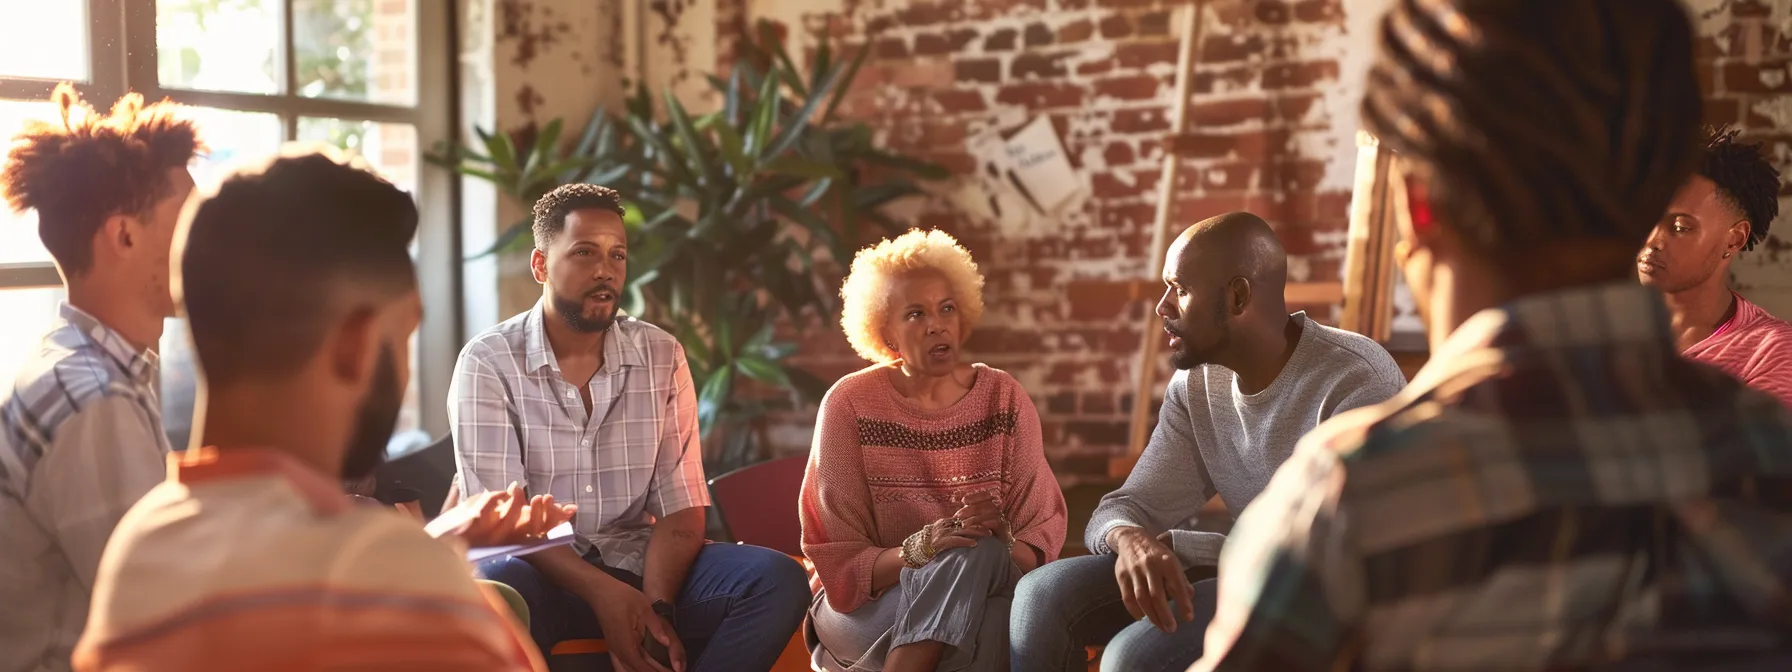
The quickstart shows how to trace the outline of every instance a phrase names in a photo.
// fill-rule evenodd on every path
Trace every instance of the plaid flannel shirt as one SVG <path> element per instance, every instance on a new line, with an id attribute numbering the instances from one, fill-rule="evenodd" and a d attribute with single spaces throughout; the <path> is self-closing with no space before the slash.
<path id="1" fill-rule="evenodd" d="M 1669 331 L 1667 309 L 1652 291 L 1625 282 L 1534 296 L 1476 314 L 1452 334 L 1403 393 L 1383 404 L 1337 417 L 1312 432 L 1239 521 L 1221 559 L 1218 613 L 1206 634 L 1206 655 L 1192 670 L 1304 670 L 1547 669 L 1641 659 L 1709 662 L 1786 647 L 1792 630 L 1792 503 L 1792 418 L 1778 402 L 1708 367 L 1681 359 Z"/>
<path id="2" fill-rule="evenodd" d="M 575 550 L 582 554 L 595 548 L 607 566 L 641 575 L 653 521 L 687 508 L 710 505 L 702 463 L 695 394 L 683 349 L 674 337 L 657 327 L 620 313 L 604 341 L 604 364 L 588 383 L 593 411 L 586 411 L 576 385 L 566 382 L 543 330 L 543 307 L 537 306 L 478 335 L 461 352 L 449 393 L 448 405 L 463 498 L 521 482 L 529 495 L 550 494 L 559 502 L 577 504 Z"/>

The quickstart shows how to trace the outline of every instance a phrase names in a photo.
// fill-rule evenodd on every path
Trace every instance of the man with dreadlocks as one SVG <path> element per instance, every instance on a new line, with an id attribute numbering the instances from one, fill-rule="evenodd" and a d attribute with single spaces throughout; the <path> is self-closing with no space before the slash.
<path id="1" fill-rule="evenodd" d="M 1783 657 L 1792 641 L 1792 562 L 1792 415 L 1776 400 L 1718 371 L 1682 358 L 1661 296 L 1636 282 L 1637 253 L 1700 160 L 1701 97 L 1693 66 L 1691 25 L 1677 0 L 1398 0 L 1380 25 L 1381 45 L 1369 72 L 1362 112 L 1366 128 L 1394 153 L 1399 242 L 1394 253 L 1428 327 L 1432 358 L 1403 391 L 1388 402 L 1332 418 L 1308 434 L 1237 523 L 1221 554 L 1217 608 L 1197 670 L 1558 670 L 1626 664 L 1626 669 L 1792 669 Z"/>
<path id="2" fill-rule="evenodd" d="M 1765 239 L 1778 211 L 1779 173 L 1761 152 L 1761 145 L 1737 142 L 1737 130 L 1706 129 L 1705 155 L 1698 171 L 1681 186 L 1637 259 L 1640 282 L 1661 291 L 1672 314 L 1672 326 L 1678 345 L 1686 357 L 1718 367 L 1754 388 L 1767 392 L 1792 406 L 1792 325 L 1774 317 L 1730 288 L 1731 263 Z"/>

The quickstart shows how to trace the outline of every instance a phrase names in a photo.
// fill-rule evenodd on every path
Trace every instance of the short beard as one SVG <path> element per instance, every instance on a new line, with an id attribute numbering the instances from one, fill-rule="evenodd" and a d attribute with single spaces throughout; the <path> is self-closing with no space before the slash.
<path id="1" fill-rule="evenodd" d="M 1178 370 L 1190 370 L 1198 366 L 1212 363 L 1215 356 L 1229 347 L 1230 333 L 1229 326 L 1226 321 L 1226 309 L 1223 302 L 1219 302 L 1212 316 L 1214 332 L 1219 336 L 1213 345 L 1198 351 L 1193 348 L 1185 336 L 1183 346 L 1171 352 L 1171 365 Z"/>
<path id="2" fill-rule="evenodd" d="M 359 406 L 350 442 L 344 455 L 340 476 L 347 481 L 360 480 L 371 474 L 384 462 L 387 448 L 403 404 L 405 389 L 398 377 L 397 359 L 391 345 L 382 345 L 368 393 Z"/>
<path id="3" fill-rule="evenodd" d="M 554 293 L 552 300 L 554 307 L 567 326 L 574 331 L 587 334 L 605 332 L 614 324 L 619 307 L 614 303 L 606 315 L 594 319 L 586 317 L 583 312 L 583 298 L 569 299 Z"/>

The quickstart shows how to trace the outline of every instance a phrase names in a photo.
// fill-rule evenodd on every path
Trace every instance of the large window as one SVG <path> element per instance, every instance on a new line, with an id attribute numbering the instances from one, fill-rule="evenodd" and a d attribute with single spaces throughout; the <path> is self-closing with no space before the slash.
<path id="1" fill-rule="evenodd" d="M 104 108 L 125 91 L 137 91 L 154 101 L 165 97 L 188 106 L 210 151 L 191 167 L 201 185 L 218 179 L 235 165 L 268 156 L 286 141 L 323 142 L 363 155 L 373 168 L 418 199 L 424 219 L 412 251 L 417 255 L 427 317 L 412 347 L 412 375 L 396 442 L 423 440 L 447 429 L 443 401 L 459 339 L 457 251 L 452 229 L 452 180 L 442 170 L 424 167 L 421 148 L 452 135 L 450 3 L 425 0 L 0 0 L 0 103 L 0 138 L 11 137 L 28 118 L 48 119 L 55 113 L 47 98 L 57 81 L 73 81 L 95 107 Z M 0 316 L 0 387 L 6 387 L 54 320 L 63 294 L 54 266 L 37 238 L 35 213 L 0 209 Z M 183 323 L 171 319 L 161 344 L 165 420 L 176 448 L 186 445 L 192 413 L 195 367 Z"/>

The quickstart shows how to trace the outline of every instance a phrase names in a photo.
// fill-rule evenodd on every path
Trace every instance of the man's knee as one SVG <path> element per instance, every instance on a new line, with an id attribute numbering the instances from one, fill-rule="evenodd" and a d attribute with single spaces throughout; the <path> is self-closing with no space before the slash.
<path id="1" fill-rule="evenodd" d="M 787 610 L 799 613 L 805 611 L 812 597 L 807 576 L 800 564 L 789 556 L 770 549 L 752 546 L 740 545 L 735 547 L 738 569 L 752 577 L 753 590 L 749 591 L 749 595 L 773 604 L 780 611 Z"/>
<path id="2" fill-rule="evenodd" d="M 1103 653 L 1101 670 L 1136 670 L 1147 672 L 1162 670 L 1185 670 L 1201 658 L 1207 622 L 1202 618 L 1193 622 L 1179 623 L 1176 631 L 1172 633 L 1160 631 L 1148 621 L 1141 621 L 1127 627 L 1109 641 Z"/>
<path id="3" fill-rule="evenodd" d="M 1119 593 L 1113 575 L 1114 559 L 1110 556 L 1086 556 L 1063 559 L 1043 565 L 1022 577 L 1016 588 L 1014 604 L 1016 638 L 1021 637 L 1020 631 L 1068 628 L 1075 619 L 1101 601 L 1110 592 Z"/>
<path id="4" fill-rule="evenodd" d="M 506 556 L 477 564 L 474 574 L 479 578 L 506 585 L 515 590 L 526 599 L 539 594 L 542 581 L 542 577 L 538 570 L 527 562 L 511 556 Z"/>

